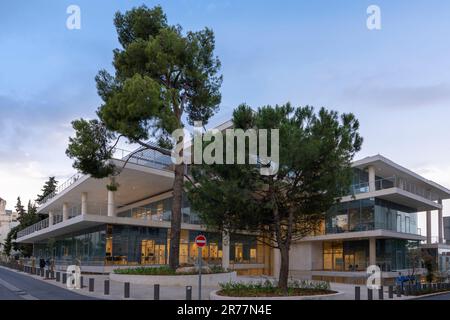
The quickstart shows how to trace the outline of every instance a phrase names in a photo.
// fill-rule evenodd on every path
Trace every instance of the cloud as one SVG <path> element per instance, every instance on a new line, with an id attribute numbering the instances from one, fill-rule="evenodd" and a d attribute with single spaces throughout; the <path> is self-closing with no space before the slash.
<path id="1" fill-rule="evenodd" d="M 350 100 L 354 102 L 362 103 L 366 106 L 373 107 L 395 109 L 406 109 L 426 107 L 450 103 L 450 85 L 442 83 L 440 84 L 407 86 L 391 86 L 379 84 L 364 83 L 353 87 L 349 87 L 343 91 L 343 95 L 346 100 Z"/>
<path id="2" fill-rule="evenodd" d="M 51 96 L 43 93 L 39 96 L 21 100 L 8 95 L 0 95 L 0 196 L 8 201 L 8 207 L 13 207 L 17 196 L 22 196 L 25 200 L 34 199 L 39 192 L 43 184 L 49 176 L 56 176 L 58 180 L 62 182 L 72 174 L 71 160 L 66 157 L 65 152 L 69 137 L 73 134 L 70 122 L 74 119 L 84 115 L 79 105 L 87 105 L 82 101 L 71 99 L 62 99 L 56 94 Z M 46 96 L 52 97 L 52 102 L 47 101 Z M 91 107 L 92 111 L 96 109 Z"/>

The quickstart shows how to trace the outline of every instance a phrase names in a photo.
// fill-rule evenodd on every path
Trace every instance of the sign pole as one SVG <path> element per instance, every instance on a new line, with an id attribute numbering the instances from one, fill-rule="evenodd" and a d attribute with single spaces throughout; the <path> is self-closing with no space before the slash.
<path id="1" fill-rule="evenodd" d="M 199 267 L 199 285 L 198 294 L 199 298 L 197 299 L 201 300 L 201 285 L 202 276 L 201 272 L 202 266 L 202 248 L 200 247 L 198 247 L 198 251 Z"/>

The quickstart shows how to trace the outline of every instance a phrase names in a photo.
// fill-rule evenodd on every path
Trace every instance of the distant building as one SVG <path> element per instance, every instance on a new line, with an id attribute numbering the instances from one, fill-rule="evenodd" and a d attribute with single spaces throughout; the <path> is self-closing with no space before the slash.
<path id="1" fill-rule="evenodd" d="M 6 210 L 6 202 L 4 199 L 0 198 L 0 251 L 3 251 L 3 246 L 5 239 L 6 241 L 7 236 L 11 229 L 18 225 L 19 223 L 17 219 L 18 218 L 18 214 L 17 213 L 12 211 L 13 210 Z"/>

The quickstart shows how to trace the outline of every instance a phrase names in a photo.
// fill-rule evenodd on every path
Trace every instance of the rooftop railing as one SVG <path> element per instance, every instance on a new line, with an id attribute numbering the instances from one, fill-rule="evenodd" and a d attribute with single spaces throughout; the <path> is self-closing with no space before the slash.
<path id="1" fill-rule="evenodd" d="M 129 151 L 122 149 L 118 148 L 114 148 L 112 158 L 117 160 L 126 161 L 138 165 L 145 166 L 156 169 L 165 170 L 173 170 L 173 164 L 170 156 L 164 155 L 157 151 L 153 150 L 143 150 L 142 148 L 135 151 Z M 79 180 L 84 175 L 78 172 L 56 188 L 54 192 L 50 194 L 40 202 L 40 206 L 46 203 L 51 199 L 62 192 L 67 189 Z"/>
<path id="2" fill-rule="evenodd" d="M 392 177 L 388 178 L 379 179 L 375 180 L 372 188 L 376 191 L 387 189 L 391 188 L 396 187 L 429 200 L 434 201 L 438 199 L 437 195 L 430 190 L 424 188 L 416 184 L 412 183 L 405 179 L 396 177 Z M 370 182 L 362 182 L 364 183 L 355 184 L 351 186 L 350 191 L 351 194 L 355 194 L 367 193 L 371 191 Z"/>

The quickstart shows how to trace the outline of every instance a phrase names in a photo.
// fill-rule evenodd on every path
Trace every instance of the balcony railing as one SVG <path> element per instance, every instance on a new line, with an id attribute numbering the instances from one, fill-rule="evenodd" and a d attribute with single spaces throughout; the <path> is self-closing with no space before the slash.
<path id="1" fill-rule="evenodd" d="M 48 228 L 49 224 L 49 219 L 47 218 L 37 223 L 22 230 L 17 233 L 17 238 L 20 238 L 43 229 Z"/>
<path id="2" fill-rule="evenodd" d="M 126 161 L 130 163 L 162 170 L 173 170 L 173 165 L 171 157 L 162 154 L 154 150 L 145 150 L 129 151 L 118 148 L 114 148 L 112 158 L 117 160 Z M 66 181 L 57 187 L 54 192 L 50 194 L 40 202 L 40 206 L 44 204 L 57 195 L 71 186 L 81 178 L 84 174 L 78 173 L 71 177 Z"/>
<path id="3" fill-rule="evenodd" d="M 357 184 L 352 185 L 350 189 L 351 194 L 355 194 L 367 193 L 374 189 L 374 191 L 377 191 L 396 187 L 411 193 L 432 201 L 436 201 L 438 197 L 431 191 L 412 183 L 405 179 L 396 177 L 392 177 L 388 178 L 379 179 L 375 180 L 371 189 L 370 182 L 365 182 Z"/>

